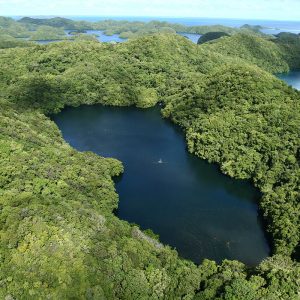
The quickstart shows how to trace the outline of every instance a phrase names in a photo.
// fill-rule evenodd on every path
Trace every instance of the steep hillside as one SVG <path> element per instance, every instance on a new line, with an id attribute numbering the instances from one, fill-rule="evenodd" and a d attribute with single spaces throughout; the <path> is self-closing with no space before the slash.
<path id="1" fill-rule="evenodd" d="M 254 35 L 240 33 L 234 35 L 230 37 L 224 38 L 219 39 L 210 43 L 206 43 L 203 47 L 208 50 L 212 51 L 228 56 L 236 58 L 240 58 L 246 60 L 247 62 L 255 64 L 264 69 L 272 73 L 281 73 L 289 71 L 289 66 L 286 60 L 285 52 L 270 40 Z"/>
<path id="2" fill-rule="evenodd" d="M 277 39 L 274 39 L 275 44 L 279 46 L 285 54 L 286 59 L 291 69 L 298 70 L 300 69 L 300 35 L 291 33 L 281 32 L 283 33 L 278 34 L 276 38 Z"/>

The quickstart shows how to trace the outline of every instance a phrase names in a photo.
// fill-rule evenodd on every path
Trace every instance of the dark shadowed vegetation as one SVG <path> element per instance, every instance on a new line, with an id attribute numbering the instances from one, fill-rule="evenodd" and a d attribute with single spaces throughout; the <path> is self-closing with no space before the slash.
<path id="1" fill-rule="evenodd" d="M 215 40 L 225 36 L 229 36 L 230 35 L 225 32 L 209 32 L 203 35 L 199 38 L 198 43 L 199 45 L 205 43 L 209 41 Z"/>

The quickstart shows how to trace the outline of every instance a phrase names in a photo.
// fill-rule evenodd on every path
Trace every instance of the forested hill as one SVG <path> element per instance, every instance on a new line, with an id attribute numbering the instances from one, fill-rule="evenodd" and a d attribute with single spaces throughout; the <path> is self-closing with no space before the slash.
<path id="1" fill-rule="evenodd" d="M 173 34 L 158 34 L 115 45 L 88 41 L 66 42 L 1 50 L 0 55 L 0 203 L 0 299 L 252 299 L 298 299 L 300 283 L 299 247 L 300 235 L 299 179 L 300 143 L 300 94 L 272 75 L 267 70 L 283 71 L 288 69 L 287 62 L 292 54 L 267 42 L 256 40 L 252 50 L 244 37 L 225 37 L 211 44 L 195 45 L 183 37 Z M 254 268 L 250 268 L 237 261 L 225 261 L 220 265 L 206 259 L 198 266 L 179 257 L 176 251 L 167 246 L 160 247 L 153 237 L 149 238 L 136 227 L 118 219 L 113 213 L 119 203 L 112 178 L 123 172 L 122 163 L 116 160 L 103 158 L 88 152 L 77 152 L 65 143 L 57 127 L 45 114 L 57 112 L 67 105 L 95 104 L 150 107 L 159 101 L 164 103 L 163 115 L 180 125 L 185 132 L 189 151 L 200 157 L 219 164 L 223 172 L 235 178 L 249 178 L 263 193 L 260 204 L 273 244 L 273 255 Z M 233 39 L 234 43 L 230 50 L 226 39 Z M 260 54 L 268 58 L 268 63 L 263 63 Z M 241 53 L 233 52 L 233 48 L 240 49 Z"/>
<path id="2" fill-rule="evenodd" d="M 24 17 L 17 21 L 20 23 L 27 24 L 29 24 L 40 25 L 58 27 L 58 28 L 62 27 L 66 29 L 76 29 L 79 27 L 75 24 L 79 24 L 85 29 L 92 29 L 92 26 L 88 26 L 88 22 L 76 22 L 66 18 L 58 17 L 42 19 L 44 18 L 38 18 Z"/>
<path id="3" fill-rule="evenodd" d="M 272 73 L 277 73 L 286 72 L 289 70 L 288 59 L 288 55 L 275 43 L 275 39 L 258 37 L 254 35 L 240 33 L 234 35 L 229 38 L 228 37 L 218 39 L 210 43 L 206 43 L 203 47 L 209 50 L 228 56 L 235 58 L 238 57 L 244 59 L 250 63 L 255 64 L 264 69 Z M 300 46 L 298 50 L 300 53 Z"/>

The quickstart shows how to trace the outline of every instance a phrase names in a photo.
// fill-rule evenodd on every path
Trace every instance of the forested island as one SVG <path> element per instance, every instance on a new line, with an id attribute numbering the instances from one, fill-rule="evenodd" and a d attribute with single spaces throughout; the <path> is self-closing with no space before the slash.
<path id="1" fill-rule="evenodd" d="M 273 75 L 299 69 L 300 45 L 298 35 L 282 34 L 276 37 L 264 36 L 247 27 L 236 32 L 229 32 L 223 28 L 212 28 L 209 32 L 226 32 L 220 37 L 197 45 L 169 30 L 145 34 L 121 44 L 102 43 L 83 38 L 40 46 L 17 38 L 38 34 L 49 25 L 59 37 L 63 30 L 89 30 L 85 22 L 66 24 L 59 18 L 50 23 L 24 18 L 17 22 L 8 18 L 1 18 L 0 123 L 0 235 L 0 299 L 246 299 L 298 299 L 300 286 L 300 209 L 299 205 L 300 155 L 300 93 Z M 78 152 L 65 142 L 57 126 L 49 119 L 49 114 L 58 113 L 63 107 L 95 104 L 149 108 L 162 103 L 162 116 L 179 125 L 185 133 L 187 146 L 190 153 L 220 166 L 222 172 L 234 178 L 251 180 L 262 194 L 259 204 L 272 244 L 272 255 L 253 268 L 238 261 L 224 260 L 221 264 L 205 259 L 199 266 L 180 257 L 175 249 L 161 244 L 156 237 L 115 216 L 118 200 L 113 179 L 124 171 L 122 163 L 114 158 L 103 158 L 91 152 Z M 121 33 L 120 29 L 102 22 L 98 29 Z"/>

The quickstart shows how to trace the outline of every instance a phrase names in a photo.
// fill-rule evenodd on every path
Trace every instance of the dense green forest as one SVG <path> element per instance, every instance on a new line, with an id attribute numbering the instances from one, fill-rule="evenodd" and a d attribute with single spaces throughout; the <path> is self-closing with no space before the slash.
<path id="1" fill-rule="evenodd" d="M 298 261 L 300 246 L 299 168 L 300 154 L 300 93 L 273 76 L 270 72 L 284 72 L 294 68 L 299 49 L 298 44 L 286 44 L 282 38 L 280 42 L 244 33 L 218 39 L 201 45 L 195 45 L 186 39 L 175 34 L 154 34 L 114 45 L 79 39 L 73 43 L 66 41 L 45 45 L 31 45 L 0 50 L 0 157 L 0 299 L 234 299 L 299 299 L 300 281 L 300 265 Z M 259 204 L 265 218 L 265 222 L 273 243 L 273 255 L 256 267 L 249 267 L 237 261 L 225 261 L 220 265 L 205 259 L 199 266 L 180 258 L 175 250 L 162 245 L 135 226 L 119 219 L 113 214 L 119 203 L 112 178 L 124 172 L 122 163 L 112 158 L 107 160 L 89 152 L 77 152 L 64 141 L 57 127 L 46 115 L 59 112 L 63 107 L 97 103 L 108 105 L 150 107 L 159 101 L 163 103 L 162 115 L 180 125 L 185 132 L 189 152 L 209 161 L 218 163 L 224 173 L 236 178 L 250 179 L 262 192 L 263 196 Z"/>
<path id="2" fill-rule="evenodd" d="M 275 41 L 277 40 L 269 37 L 263 38 L 253 35 L 246 34 L 242 33 L 238 33 L 229 38 L 224 37 L 213 41 L 210 43 L 205 43 L 204 47 L 209 50 L 234 58 L 238 57 L 242 59 L 247 60 L 247 62 L 255 64 L 264 69 L 270 72 L 275 73 L 280 73 L 290 71 L 289 62 L 287 52 L 280 48 Z M 295 48 L 295 52 L 299 52 L 300 47 Z M 291 68 L 295 67 L 291 65 Z"/>
<path id="3" fill-rule="evenodd" d="M 295 69 L 300 69 L 300 50 L 299 52 L 300 44 L 300 35 L 291 33 L 281 32 L 283 33 L 278 34 L 276 39 L 274 40 L 277 45 L 281 48 L 284 53 L 286 53 L 286 58 L 290 66 Z"/>

